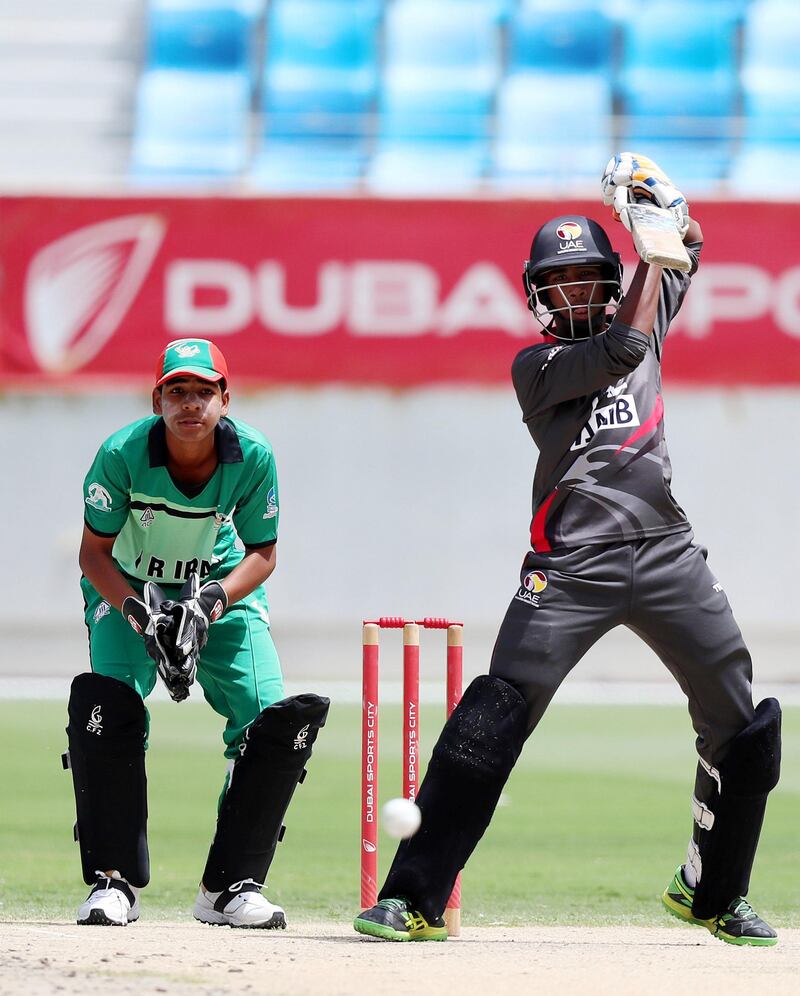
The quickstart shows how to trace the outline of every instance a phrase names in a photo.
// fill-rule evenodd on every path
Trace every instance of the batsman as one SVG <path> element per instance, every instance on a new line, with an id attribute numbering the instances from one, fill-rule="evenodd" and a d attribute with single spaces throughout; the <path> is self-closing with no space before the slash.
<path id="1" fill-rule="evenodd" d="M 93 888 L 77 912 L 77 924 L 124 926 L 139 918 L 139 893 L 149 882 L 145 756 L 150 718 L 144 703 L 159 675 L 173 700 L 180 703 L 190 695 L 196 678 L 208 703 L 227 722 L 222 736 L 229 765 L 214 834 L 193 911 L 199 922 L 243 928 L 286 928 L 285 912 L 261 892 L 283 828 L 282 821 L 328 711 L 328 699 L 309 693 L 284 698 L 282 673 L 272 638 L 264 583 L 275 569 L 279 504 L 275 463 L 271 445 L 259 431 L 229 416 L 228 366 L 220 350 L 207 339 L 181 339 L 168 344 L 158 362 L 150 416 L 123 427 L 102 444 L 86 478 L 84 492 L 85 521 L 79 558 L 92 669 L 72 681 L 68 710 L 66 767 L 71 769 L 77 812 L 76 832 L 85 882 Z"/>
<path id="2" fill-rule="evenodd" d="M 706 564 L 707 551 L 694 541 L 691 525 L 671 492 L 671 468 L 665 436 L 660 366 L 668 332 L 699 265 L 703 236 L 681 193 L 659 167 L 645 156 L 624 152 L 611 158 L 602 177 L 602 200 L 629 229 L 632 222 L 628 206 L 640 201 L 659 207 L 684 241 L 686 269 L 669 269 L 640 260 L 623 297 L 621 261 L 603 228 L 594 220 L 570 213 L 550 220 L 536 232 L 522 275 L 527 304 L 541 326 L 542 339 L 516 355 L 511 373 L 522 416 L 539 454 L 534 476 L 530 545 L 497 638 L 488 674 L 475 679 L 441 732 L 416 800 L 423 816 L 419 832 L 400 844 L 375 907 L 361 912 L 353 925 L 361 933 L 388 940 L 446 940 L 442 914 L 456 878 L 489 825 L 501 791 L 523 747 L 567 674 L 598 639 L 615 626 L 626 626 L 654 650 L 686 695 L 699 757 L 691 800 L 692 827 L 686 857 L 661 895 L 667 912 L 734 945 L 775 945 L 778 935 L 754 910 L 746 898 L 768 797 L 779 779 L 781 711 L 775 698 L 752 704 L 752 662 L 722 586 Z"/>

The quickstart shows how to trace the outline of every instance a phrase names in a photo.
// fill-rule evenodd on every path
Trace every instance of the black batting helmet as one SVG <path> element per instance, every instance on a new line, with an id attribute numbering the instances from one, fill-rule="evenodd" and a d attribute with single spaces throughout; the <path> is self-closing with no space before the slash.
<path id="1" fill-rule="evenodd" d="M 565 215 L 550 220 L 537 231 L 532 242 L 529 259 L 524 262 L 523 282 L 529 307 L 548 333 L 564 338 L 581 338 L 586 336 L 577 335 L 566 299 L 563 307 L 555 307 L 538 293 L 545 288 L 540 279 L 543 273 L 565 265 L 584 264 L 603 266 L 603 280 L 593 282 L 606 285 L 605 301 L 610 304 L 618 304 L 622 288 L 622 266 L 619 254 L 614 251 L 605 230 L 594 220 L 579 215 Z M 553 313 L 565 311 L 570 315 L 570 336 L 559 335 Z M 593 334 L 589 326 L 585 335 Z"/>

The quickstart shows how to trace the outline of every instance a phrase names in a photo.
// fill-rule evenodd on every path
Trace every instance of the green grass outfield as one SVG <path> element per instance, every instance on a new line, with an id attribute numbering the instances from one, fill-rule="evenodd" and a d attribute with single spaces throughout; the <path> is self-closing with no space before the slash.
<path id="1" fill-rule="evenodd" d="M 508 784 L 505 799 L 464 875 L 464 924 L 667 924 L 657 898 L 684 854 L 691 821 L 689 801 L 695 763 L 693 732 L 681 707 L 553 705 L 529 742 Z M 61 769 L 60 756 L 65 747 L 66 706 L 55 702 L 5 701 L 0 702 L 0 768 L 4 798 L 0 820 L 0 919 L 71 919 L 86 890 L 80 878 L 78 847 L 71 841 L 74 810 L 70 775 Z M 286 907 L 291 919 L 350 920 L 358 906 L 360 724 L 358 706 L 333 704 L 328 725 L 320 736 L 305 784 L 298 789 L 270 876 L 269 896 Z M 154 703 L 148 763 L 152 878 L 142 904 L 147 918 L 182 919 L 189 914 L 213 829 L 216 801 L 224 773 L 219 720 L 204 703 Z M 800 926 L 800 709 L 784 712 L 783 780 L 771 798 L 750 892 L 753 905 L 777 926 Z M 400 794 L 399 707 L 381 711 L 381 800 Z M 441 707 L 422 709 L 422 757 L 429 756 L 434 731 L 441 723 Z M 381 866 L 385 871 L 394 845 L 382 837 Z"/>

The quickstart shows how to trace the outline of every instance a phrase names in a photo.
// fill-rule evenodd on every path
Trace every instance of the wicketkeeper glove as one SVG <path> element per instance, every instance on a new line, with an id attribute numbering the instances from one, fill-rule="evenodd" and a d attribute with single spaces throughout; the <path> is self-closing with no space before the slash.
<path id="1" fill-rule="evenodd" d="M 689 223 L 689 209 L 684 195 L 675 187 L 670 179 L 652 159 L 638 153 L 621 152 L 610 159 L 605 169 L 601 182 L 602 195 L 604 204 L 612 207 L 615 217 L 631 230 L 626 208 L 631 202 L 644 201 L 667 210 L 672 214 L 681 237 L 685 236 Z"/>
<path id="2" fill-rule="evenodd" d="M 136 632 L 143 637 L 147 652 L 155 662 L 159 674 L 173 700 L 182 701 L 189 696 L 189 688 L 194 681 L 196 665 L 190 665 L 176 649 L 177 619 L 164 608 L 170 604 L 164 592 L 153 582 L 145 582 L 142 600 L 132 596 L 126 598 L 122 606 L 122 615 Z"/>
<path id="3" fill-rule="evenodd" d="M 177 601 L 165 601 L 161 609 L 170 616 L 174 622 L 174 641 L 175 651 L 173 658 L 177 664 L 194 675 L 201 650 L 207 643 L 209 626 L 223 615 L 228 605 L 227 596 L 221 584 L 213 580 L 201 585 L 198 573 L 194 573 L 189 578 L 180 593 Z"/>

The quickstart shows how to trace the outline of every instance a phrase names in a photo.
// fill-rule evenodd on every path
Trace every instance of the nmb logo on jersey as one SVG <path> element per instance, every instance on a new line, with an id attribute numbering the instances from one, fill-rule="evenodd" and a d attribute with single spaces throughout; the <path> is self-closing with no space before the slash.
<path id="1" fill-rule="evenodd" d="M 609 387 L 606 396 L 610 399 L 607 404 L 600 406 L 597 398 L 594 402 L 595 407 L 590 417 L 577 438 L 570 448 L 573 451 L 585 448 L 593 439 L 597 433 L 606 430 L 618 428 L 626 428 L 641 425 L 634 396 L 630 394 L 618 393 L 624 390 L 628 384 L 624 383 L 617 387 Z"/>

